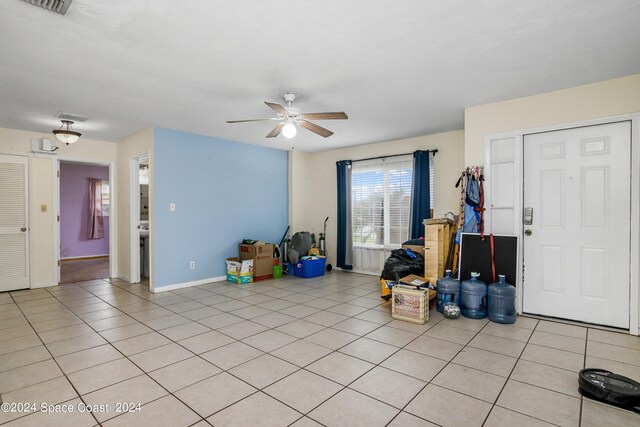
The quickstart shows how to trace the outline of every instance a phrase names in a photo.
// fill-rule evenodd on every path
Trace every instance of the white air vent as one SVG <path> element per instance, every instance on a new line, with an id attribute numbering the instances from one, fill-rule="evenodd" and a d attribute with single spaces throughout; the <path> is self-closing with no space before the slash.
<path id="1" fill-rule="evenodd" d="M 84 122 L 88 120 L 88 117 L 77 114 L 71 113 L 62 112 L 58 112 L 54 117 L 59 119 L 62 120 L 70 120 L 74 122 Z"/>
<path id="2" fill-rule="evenodd" d="M 71 4 L 72 0 L 23 0 L 23 1 L 48 10 L 62 15 L 66 14 L 70 4 Z"/>

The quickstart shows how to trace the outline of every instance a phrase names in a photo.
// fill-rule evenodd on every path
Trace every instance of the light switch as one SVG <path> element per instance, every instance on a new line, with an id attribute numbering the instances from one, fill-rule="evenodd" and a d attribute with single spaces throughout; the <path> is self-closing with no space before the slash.
<path id="1" fill-rule="evenodd" d="M 45 204 L 41 204 L 40 209 L 41 207 L 41 212 L 47 212 L 48 206 Z"/>
<path id="2" fill-rule="evenodd" d="M 174 203 L 170 203 L 169 208 L 171 212 L 174 212 L 176 209 L 176 204 Z"/>

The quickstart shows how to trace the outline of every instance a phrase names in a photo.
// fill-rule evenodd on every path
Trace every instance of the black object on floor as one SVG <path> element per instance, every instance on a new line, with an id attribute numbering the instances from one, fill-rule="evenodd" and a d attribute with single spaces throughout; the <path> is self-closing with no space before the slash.
<path id="1" fill-rule="evenodd" d="M 583 369 L 579 372 L 579 392 L 586 397 L 609 404 L 640 413 L 640 383 L 622 375 L 618 375 L 606 370 L 600 369 L 589 368 Z"/>

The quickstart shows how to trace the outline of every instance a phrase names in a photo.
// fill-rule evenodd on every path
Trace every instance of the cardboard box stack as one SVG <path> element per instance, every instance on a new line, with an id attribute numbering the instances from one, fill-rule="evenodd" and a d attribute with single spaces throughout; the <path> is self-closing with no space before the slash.
<path id="1" fill-rule="evenodd" d="M 252 244 L 239 244 L 239 255 L 240 260 L 253 260 L 253 269 L 254 281 L 273 278 L 273 272 L 274 260 L 273 256 L 274 252 L 274 245 L 268 243 L 259 242 Z"/>

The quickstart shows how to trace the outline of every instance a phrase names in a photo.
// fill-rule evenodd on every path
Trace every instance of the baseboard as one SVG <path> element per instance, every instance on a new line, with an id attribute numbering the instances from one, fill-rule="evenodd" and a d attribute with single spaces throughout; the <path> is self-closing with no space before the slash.
<path id="1" fill-rule="evenodd" d="M 367 275 L 380 277 L 380 274 L 375 272 L 364 271 L 349 269 L 343 269 L 339 267 L 333 267 L 334 270 L 337 270 L 349 273 L 354 273 Z"/>
<path id="2" fill-rule="evenodd" d="M 124 281 L 128 283 L 132 283 L 130 277 L 126 276 L 117 276 L 116 278 L 120 280 Z"/>
<path id="3" fill-rule="evenodd" d="M 30 288 L 30 289 L 34 289 L 51 287 L 58 286 L 58 283 L 54 282 L 49 282 L 47 283 L 32 284 Z"/>
<path id="4" fill-rule="evenodd" d="M 101 255 L 79 256 L 80 257 L 68 257 L 60 258 L 61 261 L 74 260 L 94 259 L 95 258 L 108 258 L 110 254 L 103 254 Z"/>
<path id="5" fill-rule="evenodd" d="M 159 287 L 156 285 L 152 293 L 157 293 L 175 290 L 185 288 L 206 284 L 213 282 L 217 282 L 226 280 L 226 275 L 221 276 L 193 281 L 175 284 L 170 285 L 166 285 Z"/>

